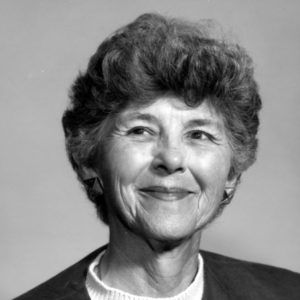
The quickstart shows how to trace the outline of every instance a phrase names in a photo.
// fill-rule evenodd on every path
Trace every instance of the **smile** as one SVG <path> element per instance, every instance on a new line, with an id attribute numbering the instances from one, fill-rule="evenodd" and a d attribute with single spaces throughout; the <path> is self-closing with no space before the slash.
<path id="1" fill-rule="evenodd" d="M 176 201 L 181 200 L 194 193 L 190 191 L 185 189 L 174 187 L 169 188 L 161 186 L 152 186 L 148 187 L 139 189 L 139 192 L 144 195 L 149 196 L 149 197 L 164 201 Z"/>

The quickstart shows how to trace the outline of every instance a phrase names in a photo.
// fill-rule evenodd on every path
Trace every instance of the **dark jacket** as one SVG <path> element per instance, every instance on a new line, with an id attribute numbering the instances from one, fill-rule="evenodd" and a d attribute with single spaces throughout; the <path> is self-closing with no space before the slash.
<path id="1" fill-rule="evenodd" d="M 247 262 L 204 251 L 200 251 L 204 261 L 204 291 L 203 300 L 221 300 L 230 299 L 253 300 L 284 300 L 300 300 L 300 274 L 295 273 L 290 271 L 261 264 Z M 54 300 L 90 300 L 85 285 L 85 280 L 88 266 L 104 248 L 103 246 L 67 269 L 33 289 L 14 300 Z"/>

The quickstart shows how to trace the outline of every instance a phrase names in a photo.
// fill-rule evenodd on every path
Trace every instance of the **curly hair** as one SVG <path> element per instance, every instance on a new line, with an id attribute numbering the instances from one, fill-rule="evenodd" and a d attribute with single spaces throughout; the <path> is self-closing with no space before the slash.
<path id="1" fill-rule="evenodd" d="M 242 173 L 255 161 L 257 146 L 257 133 L 259 124 L 258 113 L 261 107 L 261 101 L 256 83 L 253 77 L 253 65 L 251 59 L 242 47 L 223 38 L 213 38 L 209 27 L 204 24 L 192 23 L 183 20 L 165 17 L 158 14 L 143 14 L 134 21 L 118 30 L 101 43 L 96 52 L 91 58 L 86 71 L 79 74 L 72 87 L 70 93 L 71 104 L 64 114 L 62 119 L 66 140 L 66 148 L 70 161 L 80 180 L 84 179 L 79 171 L 82 166 L 93 168 L 97 151 L 101 142 L 101 129 L 108 116 L 119 112 L 129 104 L 145 104 L 163 94 L 171 93 L 181 98 L 188 106 L 195 107 L 201 104 L 205 100 L 210 102 L 223 119 L 233 155 L 231 166 L 230 175 L 237 175 Z M 108 223 L 107 211 L 103 197 L 86 187 L 89 199 L 96 204 L 98 213 L 104 222 Z"/>

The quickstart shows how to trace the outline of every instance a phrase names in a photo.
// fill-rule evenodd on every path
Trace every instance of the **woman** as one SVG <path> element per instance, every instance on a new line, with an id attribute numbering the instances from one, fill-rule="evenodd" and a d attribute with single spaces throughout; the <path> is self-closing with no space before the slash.
<path id="1" fill-rule="evenodd" d="M 78 76 L 71 90 L 71 105 L 65 113 L 63 119 L 67 151 L 72 165 L 87 192 L 89 198 L 95 205 L 100 218 L 110 227 L 109 245 L 97 250 L 73 266 L 18 299 L 170 299 L 300 299 L 300 276 L 290 271 L 237 260 L 199 250 L 199 246 L 202 230 L 219 215 L 233 197 L 242 173 L 254 162 L 257 146 L 258 113 L 261 107 L 261 101 L 253 75 L 252 61 L 242 47 L 223 40 L 213 38 L 205 25 L 192 24 L 178 19 L 171 19 L 155 14 L 145 14 L 116 32 L 102 43 L 92 57 L 85 73 Z"/>

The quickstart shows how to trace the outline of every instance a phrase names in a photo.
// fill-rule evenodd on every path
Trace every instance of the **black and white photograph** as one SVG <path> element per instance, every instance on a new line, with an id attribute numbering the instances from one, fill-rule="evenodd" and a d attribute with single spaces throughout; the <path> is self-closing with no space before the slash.
<path id="1" fill-rule="evenodd" d="M 0 221 L 0 299 L 33 300 L 300 300 L 300 3 L 295 0 L 229 1 L 213 0 L 86 0 L 3 0 L 0 12 L 1 52 L 0 126 L 1 130 L 0 181 L 1 212 Z"/>

